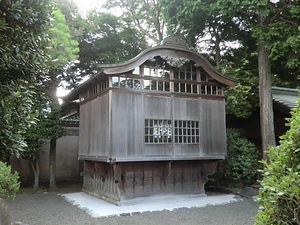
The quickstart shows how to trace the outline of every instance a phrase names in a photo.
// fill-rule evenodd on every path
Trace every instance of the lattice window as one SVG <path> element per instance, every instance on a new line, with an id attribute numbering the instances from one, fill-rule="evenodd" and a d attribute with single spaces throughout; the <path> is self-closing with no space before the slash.
<path id="1" fill-rule="evenodd" d="M 191 93 L 196 94 L 198 93 L 197 84 L 181 83 L 174 82 L 174 92 L 185 93 Z"/>
<path id="2" fill-rule="evenodd" d="M 145 78 L 144 83 L 144 89 L 146 90 L 163 91 L 170 91 L 170 82 L 154 80 L 146 80 Z"/>
<path id="3" fill-rule="evenodd" d="M 141 80 L 139 79 L 130 78 L 120 77 L 112 77 L 112 86 L 115 87 L 120 87 L 134 89 L 141 89 Z"/>
<path id="4" fill-rule="evenodd" d="M 147 119 L 145 119 L 145 141 L 146 145 L 148 143 L 167 144 L 172 143 L 172 124 L 171 120 L 148 119 Z"/>
<path id="5" fill-rule="evenodd" d="M 174 79 L 177 80 L 188 80 L 197 81 L 196 68 L 191 64 L 187 64 L 182 67 L 174 70 Z"/>
<path id="6" fill-rule="evenodd" d="M 209 95 L 213 95 L 224 96 L 224 93 L 222 87 L 209 85 L 201 85 L 201 94 Z"/>
<path id="7" fill-rule="evenodd" d="M 194 144 L 200 143 L 199 142 L 199 121 L 181 120 L 175 120 L 174 123 L 174 129 L 175 135 L 174 133 L 175 139 L 175 143 Z"/>

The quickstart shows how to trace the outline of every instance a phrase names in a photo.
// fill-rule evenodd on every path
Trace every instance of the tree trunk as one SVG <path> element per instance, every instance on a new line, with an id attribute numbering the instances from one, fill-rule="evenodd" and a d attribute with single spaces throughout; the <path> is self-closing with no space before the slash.
<path id="1" fill-rule="evenodd" d="M 265 152 L 269 146 L 276 144 L 275 140 L 274 125 L 273 112 L 272 89 L 272 82 L 271 69 L 269 57 L 269 52 L 266 46 L 266 42 L 260 42 L 258 46 L 258 56 L 259 78 L 259 85 L 260 107 L 260 123 L 261 127 L 262 147 L 262 153 L 263 159 L 267 159 Z"/>
<path id="2" fill-rule="evenodd" d="M 51 190 L 55 190 L 56 188 L 56 139 L 52 139 L 50 142 L 49 162 L 49 189 Z"/>
<path id="3" fill-rule="evenodd" d="M 220 40 L 218 33 L 215 28 L 214 31 L 214 35 L 216 40 L 215 43 L 215 56 L 216 68 L 219 70 L 221 67 L 221 55 Z"/>
<path id="4" fill-rule="evenodd" d="M 36 159 L 33 161 L 31 161 L 31 166 L 34 173 L 34 182 L 33 187 L 34 189 L 38 189 L 39 187 L 39 177 L 40 173 L 39 160 L 39 154 Z"/>

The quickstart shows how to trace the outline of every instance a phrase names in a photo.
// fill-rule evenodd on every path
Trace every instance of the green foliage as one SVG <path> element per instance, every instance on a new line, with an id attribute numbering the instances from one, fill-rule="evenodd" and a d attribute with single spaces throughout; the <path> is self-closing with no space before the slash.
<path id="1" fill-rule="evenodd" d="M 128 0 L 108 0 L 105 7 L 111 10 L 115 10 L 115 9 L 119 10 L 121 9 L 123 13 L 122 16 L 125 20 L 130 21 L 141 35 L 140 37 L 146 37 L 151 43 L 160 44 L 164 37 L 165 29 L 165 23 L 162 16 L 162 6 L 158 0 L 134 0 L 136 1 Z M 141 41 L 145 41 L 142 38 Z"/>
<path id="2" fill-rule="evenodd" d="M 69 29 L 71 36 L 73 40 L 77 40 L 79 42 L 82 36 L 84 28 L 84 20 L 80 13 L 77 5 L 74 1 L 70 0 L 54 0 L 58 8 L 65 17 L 66 23 Z"/>
<path id="3" fill-rule="evenodd" d="M 35 160 L 40 152 L 42 151 L 42 147 L 46 142 L 46 140 L 57 139 L 65 135 L 65 129 L 60 123 L 59 105 L 54 104 L 35 104 L 36 109 L 39 113 L 35 124 L 28 128 L 24 134 L 26 141 L 27 147 L 26 145 L 25 151 L 21 153 L 21 156 L 26 159 Z"/>
<path id="4" fill-rule="evenodd" d="M 251 115 L 253 108 L 248 99 L 248 96 L 251 95 L 251 87 L 245 86 L 240 85 L 242 84 L 238 84 L 235 86 L 226 88 L 226 113 L 234 115 L 238 118 L 246 118 Z"/>
<path id="5" fill-rule="evenodd" d="M 237 132 L 232 131 L 227 133 L 227 156 L 222 165 L 222 170 L 225 176 L 226 177 L 233 180 L 237 180 L 247 182 L 253 182 L 258 174 L 258 165 L 259 167 L 258 158 L 258 152 L 254 144 L 249 141 L 243 137 Z"/>
<path id="6" fill-rule="evenodd" d="M 75 78 L 78 73 L 91 76 L 99 72 L 99 65 L 106 63 L 115 63 L 128 60 L 134 57 L 144 49 L 146 45 L 145 39 L 140 37 L 140 32 L 134 27 L 132 23 L 121 17 L 117 17 L 107 13 L 103 13 L 95 11 L 91 11 L 88 15 L 84 27 L 83 37 L 81 38 L 80 45 L 79 63 L 73 67 Z M 70 76 L 68 81 L 73 78 Z"/>
<path id="7" fill-rule="evenodd" d="M 32 99 L 34 95 L 34 86 L 28 86 L 27 82 L 20 80 L 17 82 L 10 81 L 12 82 L 8 84 L 0 84 L 0 97 L 1 101 L 0 108 L 0 119 L 1 123 L 0 136 L 0 158 L 4 159 L 11 155 L 19 156 L 26 146 L 24 139 L 24 134 L 27 128 L 35 124 L 35 120 L 36 114 L 33 108 L 33 103 Z"/>
<path id="8" fill-rule="evenodd" d="M 69 28 L 66 23 L 65 17 L 61 12 L 59 9 L 55 8 L 52 12 L 53 19 L 51 28 L 49 30 L 49 35 L 51 42 L 51 48 L 49 48 L 49 54 L 51 55 L 53 63 L 54 68 L 57 69 L 61 68 L 65 65 L 70 61 L 74 61 L 77 57 L 77 53 L 79 52 L 78 43 L 77 41 L 72 39 Z"/>
<path id="9" fill-rule="evenodd" d="M 35 84 L 41 84 L 41 82 L 48 78 L 49 62 L 49 58 L 45 51 L 48 43 L 48 36 L 47 31 L 50 23 L 51 11 L 51 6 L 50 1 L 46 0 L 41 1 L 39 0 L 1 0 L 0 9 L 0 102 L 0 156 L 5 158 L 11 155 L 19 155 L 26 145 L 23 135 L 27 128 L 34 123 L 36 114 L 33 108 L 33 100 L 38 86 Z"/>
<path id="10" fill-rule="evenodd" d="M 0 161 L 0 196 L 2 196 L 14 198 L 20 187 L 20 183 L 18 181 L 19 177 L 17 172 L 12 173 L 11 171 L 11 167 L 6 165 L 7 164 Z"/>
<path id="11" fill-rule="evenodd" d="M 0 68 L 1 76 L 0 81 L 9 83 L 12 80 L 17 80 L 21 78 L 25 80 L 37 80 L 41 77 L 46 76 L 48 59 L 44 52 L 48 41 L 46 30 L 47 31 L 50 20 L 51 7 L 48 0 L 23 0 L 25 1 L 17 0 L 1 0 L 0 9 L 0 56 L 1 54 L 0 63 Z"/>
<path id="12" fill-rule="evenodd" d="M 267 153 L 269 158 L 269 162 L 263 161 L 264 168 L 262 172 L 263 178 L 261 182 L 261 187 L 259 193 L 259 198 L 260 208 L 256 218 L 256 225 L 274 224 L 275 225 L 300 225 L 300 146 L 300 98 L 298 101 L 298 107 L 292 110 L 292 118 L 288 119 L 290 129 L 281 137 L 280 146 L 269 148 Z"/>

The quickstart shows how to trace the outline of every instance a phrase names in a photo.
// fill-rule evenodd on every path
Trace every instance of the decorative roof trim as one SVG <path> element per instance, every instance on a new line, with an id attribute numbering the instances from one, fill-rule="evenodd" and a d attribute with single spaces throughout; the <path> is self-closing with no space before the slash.
<path id="1" fill-rule="evenodd" d="M 215 70 L 212 66 L 203 56 L 196 52 L 192 50 L 184 48 L 178 47 L 172 47 L 167 45 L 165 46 L 157 46 L 146 50 L 142 52 L 137 56 L 130 60 L 126 62 L 117 64 L 104 64 L 99 66 L 102 68 L 104 74 L 111 75 L 123 73 L 134 70 L 137 67 L 142 64 L 149 59 L 151 59 L 157 56 L 163 56 L 163 57 L 167 56 L 170 58 L 174 58 L 187 59 L 195 61 L 197 66 L 202 66 L 213 78 L 222 83 L 228 86 L 234 86 L 237 82 L 233 79 L 222 74 Z"/>

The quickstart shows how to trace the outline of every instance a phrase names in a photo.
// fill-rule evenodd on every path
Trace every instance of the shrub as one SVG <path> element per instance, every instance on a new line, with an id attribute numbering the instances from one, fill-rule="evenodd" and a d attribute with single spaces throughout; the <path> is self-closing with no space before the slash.
<path id="1" fill-rule="evenodd" d="M 258 173 L 258 152 L 254 144 L 245 138 L 241 136 L 238 132 L 234 131 L 229 131 L 231 132 L 227 132 L 227 155 L 225 159 L 222 164 L 222 171 L 225 177 L 237 181 L 248 182 L 251 182 L 255 180 Z"/>
<path id="2" fill-rule="evenodd" d="M 300 205 L 300 98 L 298 101 L 298 107 L 292 111 L 292 118 L 288 120 L 290 128 L 285 135 L 281 136 L 280 146 L 269 148 L 267 154 L 269 158 L 269 162 L 263 161 L 264 168 L 262 172 L 263 178 L 261 182 L 261 187 L 259 193 L 259 198 L 260 208 L 256 218 L 255 224 L 258 225 L 272 224 L 277 225 L 300 225 L 300 211 L 299 213 Z"/>
<path id="3" fill-rule="evenodd" d="M 0 196 L 3 196 L 10 197 L 14 198 L 16 194 L 20 187 L 20 182 L 19 184 L 18 179 L 19 177 L 17 172 L 12 173 L 11 171 L 11 167 L 0 161 Z"/>

